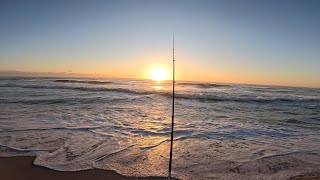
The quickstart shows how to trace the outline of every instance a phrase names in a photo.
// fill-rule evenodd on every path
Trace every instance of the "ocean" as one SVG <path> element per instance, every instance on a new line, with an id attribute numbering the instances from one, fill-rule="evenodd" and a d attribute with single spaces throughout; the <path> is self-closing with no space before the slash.
<path id="1" fill-rule="evenodd" d="M 170 81 L 157 82 L 149 80 L 123 79 L 40 77 L 0 77 L 0 156 L 36 156 L 34 164 L 60 171 L 76 171 L 95 168 L 112 170 L 126 176 L 167 176 L 170 139 L 172 94 Z M 320 173 L 320 89 L 253 85 L 193 82 L 178 81 L 176 84 L 174 144 L 173 149 L 173 176 L 183 179 L 286 179 L 299 175 Z"/>

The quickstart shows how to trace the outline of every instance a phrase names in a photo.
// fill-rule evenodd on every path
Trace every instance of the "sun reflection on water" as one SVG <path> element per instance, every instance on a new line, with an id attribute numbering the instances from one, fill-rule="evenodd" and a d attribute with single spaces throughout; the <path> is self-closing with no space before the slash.
<path id="1" fill-rule="evenodd" d="M 164 89 L 163 86 L 150 86 L 153 88 L 157 90 L 163 90 Z"/>

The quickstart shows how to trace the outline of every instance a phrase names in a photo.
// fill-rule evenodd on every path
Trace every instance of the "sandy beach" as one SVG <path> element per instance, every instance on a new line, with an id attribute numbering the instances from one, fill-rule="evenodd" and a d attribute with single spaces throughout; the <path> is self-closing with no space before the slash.
<path id="1" fill-rule="evenodd" d="M 33 180 L 39 180 L 48 179 L 53 180 L 57 179 L 62 180 L 76 179 L 81 180 L 125 180 L 164 180 L 168 178 L 164 177 L 129 177 L 123 176 L 115 172 L 111 171 L 96 169 L 79 171 L 75 172 L 65 172 L 52 170 L 44 167 L 39 166 L 32 164 L 35 157 L 29 156 L 24 156 L 20 157 L 0 157 L 0 170 L 1 168 L 0 175 L 1 179 L 12 180 L 24 180 L 28 179 Z M 290 180 L 320 180 L 320 175 L 309 175 L 307 176 L 299 176 L 288 179 Z"/>
<path id="2" fill-rule="evenodd" d="M 163 180 L 168 178 L 162 177 L 164 178 L 156 177 L 142 177 L 144 178 L 136 177 L 126 177 L 111 171 L 102 170 L 96 169 L 79 171 L 75 172 L 66 172 L 56 171 L 43 167 L 34 165 L 33 163 L 34 157 L 1 157 L 0 160 L 0 179 L 9 180 L 41 180 L 46 179 L 55 180 L 53 179 L 66 180 L 74 179 L 81 180 L 139 180 Z"/>

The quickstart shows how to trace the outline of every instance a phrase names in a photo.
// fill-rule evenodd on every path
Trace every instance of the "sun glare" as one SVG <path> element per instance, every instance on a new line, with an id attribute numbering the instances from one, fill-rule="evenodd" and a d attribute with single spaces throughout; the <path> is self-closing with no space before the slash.
<path id="1" fill-rule="evenodd" d="M 163 68 L 161 67 L 157 67 L 153 69 L 152 69 L 149 74 L 149 78 L 153 80 L 158 81 L 168 80 L 169 74 L 168 76 L 168 72 Z"/>

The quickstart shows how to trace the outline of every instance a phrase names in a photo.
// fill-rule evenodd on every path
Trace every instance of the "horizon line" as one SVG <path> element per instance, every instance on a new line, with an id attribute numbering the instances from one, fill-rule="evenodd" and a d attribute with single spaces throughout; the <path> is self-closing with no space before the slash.
<path id="1" fill-rule="evenodd" d="M 65 72 L 34 72 L 28 71 L 8 70 L 0 70 L 0 77 L 4 77 L 8 76 L 13 77 L 22 77 L 26 76 L 35 77 L 59 78 L 61 77 L 64 78 L 98 78 L 119 79 L 129 79 L 144 80 L 148 80 L 152 81 L 154 80 L 146 78 L 140 77 L 122 77 L 114 76 L 103 74 L 95 73 L 97 74 L 91 73 L 87 73 Z M 212 81 L 190 80 L 185 80 L 181 79 L 183 80 L 178 80 L 176 81 L 185 82 L 192 82 L 213 83 L 229 84 L 244 85 L 250 85 L 265 86 L 282 87 L 305 88 L 309 88 L 320 89 L 320 86 L 312 86 L 286 85 L 274 84 L 250 83 L 232 82 Z M 169 80 L 162 80 L 165 81 L 172 81 L 172 79 L 167 79 Z"/>

